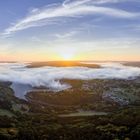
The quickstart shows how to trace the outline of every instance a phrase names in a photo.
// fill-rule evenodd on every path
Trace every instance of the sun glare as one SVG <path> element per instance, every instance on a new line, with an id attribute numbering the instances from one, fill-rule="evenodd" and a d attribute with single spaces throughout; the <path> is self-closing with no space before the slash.
<path id="1" fill-rule="evenodd" d="M 65 54 L 61 54 L 62 59 L 65 60 L 72 60 L 74 57 L 74 55 L 69 53 Z"/>
<path id="2" fill-rule="evenodd" d="M 74 60 L 76 55 L 76 50 L 72 48 L 62 48 L 62 49 L 57 51 L 57 52 L 59 55 L 60 59 L 65 60 Z"/>

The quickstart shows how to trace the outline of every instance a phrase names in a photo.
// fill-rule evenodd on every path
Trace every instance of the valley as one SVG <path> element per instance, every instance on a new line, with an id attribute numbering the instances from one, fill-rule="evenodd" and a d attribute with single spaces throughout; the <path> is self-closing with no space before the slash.
<path id="1" fill-rule="evenodd" d="M 140 81 L 140 78 L 132 80 L 114 80 L 116 79 L 108 80 L 71 80 L 65 79 L 61 80 L 61 83 L 66 83 L 71 85 L 71 88 L 63 91 L 53 92 L 44 87 L 37 89 L 35 87 L 33 91 L 29 92 L 25 95 L 26 100 L 18 98 L 14 96 L 14 91 L 10 88 L 11 82 L 1 82 L 0 87 L 0 109 L 0 120 L 2 120 L 0 124 L 0 138 L 7 139 L 18 139 L 19 136 L 21 140 L 22 139 L 35 139 L 33 135 L 36 135 L 38 139 L 45 139 L 47 138 L 55 140 L 59 137 L 63 139 L 67 138 L 69 140 L 73 139 L 73 137 L 78 137 L 84 140 L 92 138 L 94 139 L 98 137 L 100 139 L 104 139 L 105 137 L 108 139 L 118 138 L 123 139 L 128 137 L 132 139 L 139 138 L 140 110 L 140 89 L 139 85 Z M 6 124 L 3 124 L 6 116 Z M 26 131 L 28 128 L 28 132 Z M 30 130 L 30 134 L 28 133 Z"/>

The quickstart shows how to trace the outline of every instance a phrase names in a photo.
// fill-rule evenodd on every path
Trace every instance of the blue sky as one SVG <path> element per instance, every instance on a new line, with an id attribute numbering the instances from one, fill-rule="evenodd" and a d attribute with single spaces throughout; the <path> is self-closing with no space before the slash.
<path id="1" fill-rule="evenodd" d="M 123 60 L 140 61 L 140 0 L 50 0 L 4 0 L 0 2 L 0 16 L 1 20 L 0 25 L 0 59 L 3 60 L 32 61 L 38 61 L 66 59 L 91 60 Z"/>

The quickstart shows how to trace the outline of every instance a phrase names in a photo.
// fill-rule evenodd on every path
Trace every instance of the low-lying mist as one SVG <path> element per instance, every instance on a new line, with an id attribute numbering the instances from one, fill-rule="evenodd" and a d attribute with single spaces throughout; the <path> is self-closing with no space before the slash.
<path id="1" fill-rule="evenodd" d="M 61 78 L 62 79 L 77 79 L 82 80 L 101 79 L 125 79 L 134 78 L 138 76 L 140 76 L 140 68 L 137 67 L 125 66 L 119 63 L 97 63 L 101 65 L 101 68 L 97 68 L 79 67 L 54 67 L 46 66 L 38 68 L 29 68 L 25 67 L 29 64 L 17 63 L 0 63 L 0 80 L 3 81 L 10 81 L 14 83 L 17 83 L 27 85 L 34 87 L 44 86 L 53 90 L 62 90 L 66 89 L 70 87 L 70 85 L 60 83 Z"/>

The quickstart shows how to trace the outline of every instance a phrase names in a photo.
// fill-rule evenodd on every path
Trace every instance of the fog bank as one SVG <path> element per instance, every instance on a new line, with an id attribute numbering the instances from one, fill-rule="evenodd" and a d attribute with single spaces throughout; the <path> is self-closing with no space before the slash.
<path id="1" fill-rule="evenodd" d="M 62 90 L 66 89 L 70 87 L 70 85 L 65 84 L 61 84 L 60 81 L 62 79 L 77 79 L 82 80 L 101 79 L 125 79 L 134 78 L 138 76 L 140 76 L 140 68 L 137 67 L 125 66 L 119 63 L 97 63 L 101 65 L 101 68 L 95 69 L 97 68 L 77 67 L 51 67 L 47 66 L 38 68 L 27 68 L 26 65 L 28 64 L 14 63 L 0 63 L 0 80 L 3 81 L 11 81 L 11 82 L 19 84 L 28 85 L 32 87 L 44 86 L 53 90 Z"/>

